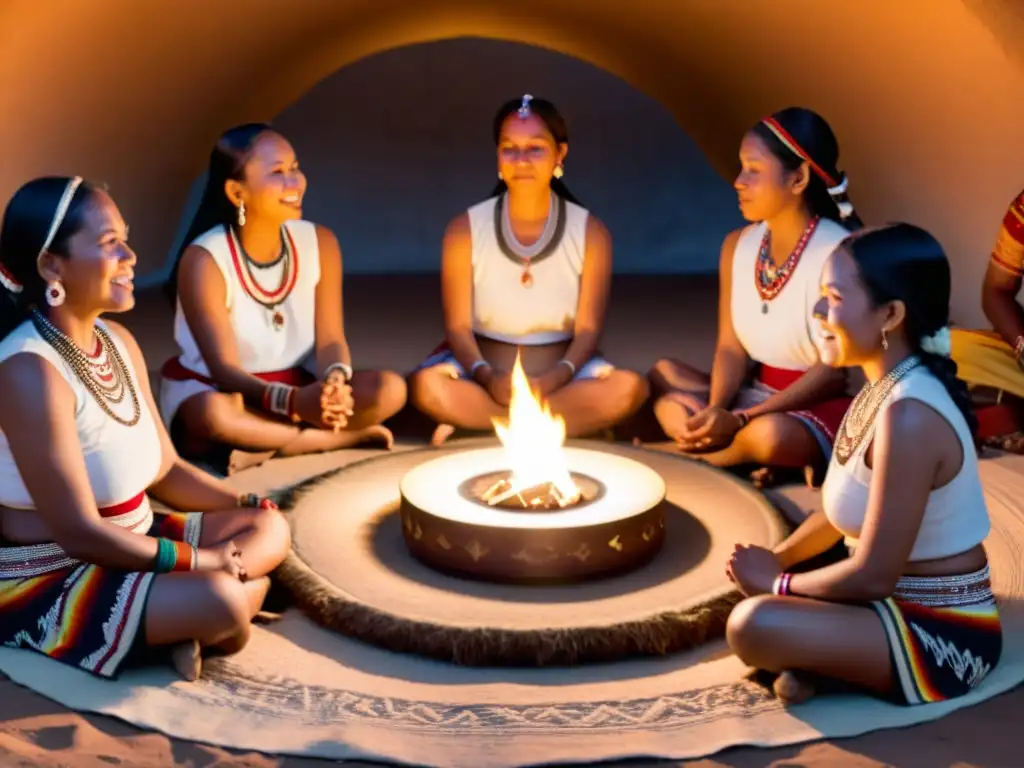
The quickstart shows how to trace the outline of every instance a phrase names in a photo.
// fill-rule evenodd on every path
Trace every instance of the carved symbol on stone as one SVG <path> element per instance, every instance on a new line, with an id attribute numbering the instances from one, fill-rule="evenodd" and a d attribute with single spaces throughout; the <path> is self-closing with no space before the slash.
<path id="1" fill-rule="evenodd" d="M 413 535 L 415 540 L 419 541 L 422 537 L 423 532 L 419 524 L 417 522 Z"/>
<path id="2" fill-rule="evenodd" d="M 620 540 L 620 536 L 616 535 L 613 539 L 608 542 L 608 546 L 614 549 L 619 552 L 623 551 L 623 545 Z"/>
<path id="3" fill-rule="evenodd" d="M 521 561 L 531 565 L 535 565 L 551 561 L 557 557 L 557 551 L 551 547 L 544 547 L 531 551 L 524 547 L 512 555 L 512 559 Z"/>
<path id="4" fill-rule="evenodd" d="M 571 557 L 574 557 L 581 562 L 586 562 L 592 553 L 592 551 L 586 543 L 587 542 L 582 542 L 575 550 L 568 553 Z"/>
<path id="5" fill-rule="evenodd" d="M 488 554 L 490 550 L 475 539 L 464 547 L 468 554 L 472 557 L 475 562 L 478 561 Z"/>
<path id="6" fill-rule="evenodd" d="M 405 528 L 407 532 L 411 532 L 413 527 L 412 517 L 406 514 L 403 518 L 403 523 Z"/>
<path id="7" fill-rule="evenodd" d="M 644 541 L 650 541 L 654 535 L 654 527 L 651 525 L 646 525 L 644 529 L 642 535 Z"/>
<path id="8" fill-rule="evenodd" d="M 446 550 L 449 550 L 453 547 L 443 534 L 437 536 L 436 541 L 439 546 Z"/>

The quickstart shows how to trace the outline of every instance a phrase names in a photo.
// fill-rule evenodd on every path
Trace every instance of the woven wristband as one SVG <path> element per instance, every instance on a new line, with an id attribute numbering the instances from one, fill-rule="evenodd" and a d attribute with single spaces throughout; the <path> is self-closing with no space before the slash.
<path id="1" fill-rule="evenodd" d="M 176 545 L 172 540 L 165 538 L 159 538 L 157 554 L 153 569 L 157 573 L 170 573 L 174 568 L 178 557 Z"/>

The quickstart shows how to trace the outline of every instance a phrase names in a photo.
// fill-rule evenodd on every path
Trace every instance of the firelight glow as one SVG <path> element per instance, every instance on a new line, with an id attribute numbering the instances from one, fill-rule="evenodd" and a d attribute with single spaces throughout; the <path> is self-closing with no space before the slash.
<path id="1" fill-rule="evenodd" d="M 565 421 L 560 415 L 552 414 L 549 405 L 534 394 L 517 355 L 511 378 L 511 391 L 508 421 L 492 419 L 496 433 L 503 446 L 513 494 L 550 483 L 561 506 L 576 503 L 581 492 L 571 477 L 563 448 L 566 436 Z"/>

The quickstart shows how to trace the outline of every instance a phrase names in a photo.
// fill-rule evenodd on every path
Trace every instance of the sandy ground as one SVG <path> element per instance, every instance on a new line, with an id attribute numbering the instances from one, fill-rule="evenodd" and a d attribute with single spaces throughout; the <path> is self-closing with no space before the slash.
<path id="1" fill-rule="evenodd" d="M 101 768 L 117 766 L 204 768 L 208 766 L 243 766 L 255 768 L 321 766 L 330 761 L 279 757 L 229 751 L 142 731 L 113 718 L 75 713 L 0 676 L 0 766 L 7 768 L 26 766 Z M 697 762 L 649 761 L 605 764 L 620 766 L 676 766 L 750 768 L 756 766 L 826 768 L 845 765 L 852 768 L 901 767 L 1008 768 L 1024 764 L 1013 734 L 1024 708 L 1024 690 L 1018 689 L 935 722 L 833 742 L 822 742 L 777 749 L 736 748 Z M 714 336 L 714 282 L 704 278 L 643 278 L 618 277 L 603 350 L 618 365 L 644 370 L 659 356 L 677 355 L 704 366 L 710 359 Z M 407 370 L 427 354 L 441 336 L 436 277 L 350 278 L 346 282 L 346 318 L 357 366 Z M 139 338 L 153 370 L 173 351 L 168 312 L 159 296 L 140 296 L 140 308 L 124 318 Z"/>

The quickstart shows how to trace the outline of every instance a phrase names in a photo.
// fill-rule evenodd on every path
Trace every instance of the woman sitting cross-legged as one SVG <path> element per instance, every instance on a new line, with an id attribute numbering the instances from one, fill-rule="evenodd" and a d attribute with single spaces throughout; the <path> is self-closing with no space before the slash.
<path id="1" fill-rule="evenodd" d="M 951 269 L 940 245 L 929 233 L 911 225 L 899 224 L 851 236 L 828 260 L 822 278 L 824 296 L 818 309 L 822 329 L 821 358 L 828 366 L 858 366 L 868 380 L 845 416 L 822 490 L 822 506 L 774 551 L 738 545 L 727 570 L 747 598 L 734 609 L 727 623 L 727 640 L 741 661 L 776 674 L 775 691 L 792 704 L 810 696 L 818 682 L 841 681 L 909 705 L 962 696 L 983 680 L 1001 658 L 1002 632 L 983 543 L 990 529 L 975 443 L 976 421 L 964 386 L 951 359 L 948 320 Z M 797 565 L 824 553 L 844 539 L 850 555 L 834 564 L 793 573 Z"/>
<path id="2" fill-rule="evenodd" d="M 710 376 L 676 359 L 662 359 L 648 375 L 658 396 L 653 410 L 665 433 L 686 452 L 716 466 L 823 470 L 831 451 L 835 430 L 848 404 L 844 374 L 819 363 L 810 322 L 811 310 L 817 301 L 822 264 L 840 240 L 860 223 L 846 195 L 847 178 L 837 170 L 838 144 L 828 124 L 818 114 L 802 108 L 787 108 L 761 121 L 744 136 L 740 148 L 741 171 L 735 181 L 741 212 L 753 224 L 727 236 L 722 246 L 719 275 L 718 338 Z"/>
<path id="3" fill-rule="evenodd" d="M 99 318 L 102 314 L 128 311 L 134 306 L 133 275 L 136 258 L 127 243 L 127 227 L 109 195 L 79 178 L 39 178 L 24 185 L 8 203 L 0 231 L 0 392 L 0 645 L 33 650 L 100 676 L 114 677 L 129 659 L 142 660 L 146 648 L 169 647 L 175 667 L 189 680 L 200 674 L 200 645 L 231 653 L 244 646 L 270 584 L 267 575 L 281 563 L 290 549 L 290 528 L 271 502 L 235 493 L 221 481 L 180 460 L 163 428 L 150 388 L 145 361 L 133 337 L 122 326 Z M 155 514 L 149 504 L 151 497 L 186 513 Z"/>
<path id="4" fill-rule="evenodd" d="M 533 390 L 549 402 L 552 411 L 564 417 L 569 437 L 608 430 L 638 410 L 647 396 L 646 383 L 639 374 L 613 367 L 598 354 L 612 274 L 612 240 L 604 225 L 576 202 L 561 179 L 568 146 L 567 124 L 551 102 L 526 96 L 505 103 L 495 116 L 493 127 L 500 181 L 492 197 L 453 219 L 445 232 L 442 259 L 442 296 L 446 341 L 410 378 L 410 399 L 417 408 L 439 423 L 432 442 L 440 445 L 455 429 L 491 430 L 492 420 L 508 413 L 512 372 L 517 353 Z"/>
<path id="5" fill-rule="evenodd" d="M 381 424 L 403 407 L 406 397 L 405 381 L 391 371 L 353 371 L 342 312 L 342 257 L 336 236 L 327 228 L 301 219 L 306 182 L 290 143 L 267 125 L 248 124 L 226 131 L 211 153 L 206 189 L 168 288 L 177 291 L 175 338 L 182 353 L 163 365 L 160 402 L 163 417 L 178 447 L 189 456 L 206 456 L 219 449 L 229 455 L 229 472 L 275 455 L 286 456 L 344 448 L 373 439 L 391 445 L 392 435 Z"/>

